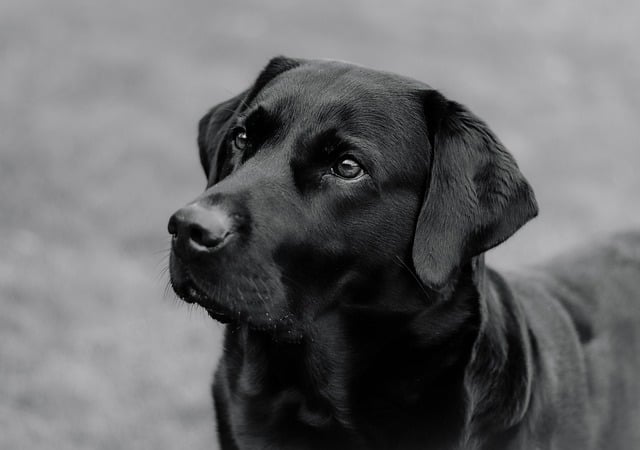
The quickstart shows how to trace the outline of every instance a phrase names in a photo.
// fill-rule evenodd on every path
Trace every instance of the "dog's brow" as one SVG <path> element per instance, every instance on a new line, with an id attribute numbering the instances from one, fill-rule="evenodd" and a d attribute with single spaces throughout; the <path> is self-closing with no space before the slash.
<path id="1" fill-rule="evenodd" d="M 327 154 L 331 154 L 334 151 L 344 142 L 337 129 L 333 128 L 330 128 L 312 136 L 308 141 L 302 143 L 304 147 L 311 149 L 323 149 Z"/>
<path id="2" fill-rule="evenodd" d="M 242 114 L 237 118 L 248 126 L 257 125 L 262 121 L 272 116 L 262 105 L 258 105 L 250 110 L 246 111 Z"/>
<path id="3" fill-rule="evenodd" d="M 347 149 L 353 149 L 358 148 L 369 149 L 371 146 L 363 139 L 332 127 L 323 131 L 316 133 L 310 137 L 306 138 L 298 144 L 309 150 L 321 150 L 325 152 L 325 154 L 329 155 L 338 151 L 343 151 Z"/>
<path id="4" fill-rule="evenodd" d="M 258 106 L 250 111 L 244 116 L 239 117 L 240 122 L 242 122 L 247 129 L 252 139 L 258 143 L 263 142 L 271 137 L 271 136 L 278 128 L 280 124 L 280 121 L 277 115 L 272 113 L 262 106 Z"/>

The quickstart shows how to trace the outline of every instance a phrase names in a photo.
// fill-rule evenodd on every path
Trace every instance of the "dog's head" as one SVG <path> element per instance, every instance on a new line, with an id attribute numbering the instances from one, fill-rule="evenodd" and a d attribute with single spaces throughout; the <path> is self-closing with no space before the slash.
<path id="1" fill-rule="evenodd" d="M 212 108 L 200 121 L 198 141 L 201 161 L 208 180 L 206 191 L 171 217 L 168 229 L 173 238 L 170 268 L 172 284 L 179 297 L 205 306 L 213 317 L 225 322 L 245 322 L 256 328 L 281 330 L 298 335 L 325 313 L 347 304 L 388 306 L 387 299 L 402 297 L 407 289 L 427 288 L 434 295 L 445 290 L 471 258 L 503 242 L 538 212 L 532 191 L 512 157 L 484 123 L 466 109 L 421 82 L 340 62 L 298 60 L 279 57 L 271 61 L 248 90 Z"/>

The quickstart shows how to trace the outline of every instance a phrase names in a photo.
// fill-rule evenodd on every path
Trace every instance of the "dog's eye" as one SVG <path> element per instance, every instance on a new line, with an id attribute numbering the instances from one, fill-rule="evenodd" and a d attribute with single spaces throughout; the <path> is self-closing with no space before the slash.
<path id="1" fill-rule="evenodd" d="M 335 175 L 341 178 L 348 179 L 355 179 L 360 177 L 364 175 L 364 171 L 357 161 L 350 158 L 345 158 L 340 160 L 331 168 L 331 172 Z"/>
<path id="2" fill-rule="evenodd" d="M 239 150 L 245 150 L 248 146 L 249 143 L 246 131 L 246 129 L 242 127 L 238 127 L 233 130 L 232 137 L 232 142 L 235 147 Z"/>

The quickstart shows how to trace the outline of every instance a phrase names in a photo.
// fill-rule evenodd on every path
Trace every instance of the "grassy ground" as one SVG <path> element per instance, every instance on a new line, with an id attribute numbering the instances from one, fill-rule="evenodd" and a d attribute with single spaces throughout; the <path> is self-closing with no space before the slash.
<path id="1" fill-rule="evenodd" d="M 161 274 L 167 245 L 165 226 L 170 213 L 204 187 L 194 144 L 196 122 L 206 108 L 245 87 L 268 58 L 276 54 L 344 59 L 421 78 L 466 104 L 486 119 L 512 150 L 537 191 L 542 216 L 489 258 L 501 267 L 540 258 L 601 233 L 625 226 L 640 226 L 640 131 L 639 2 L 545 1 L 518 7 L 504 0 L 465 4 L 454 2 L 389 1 L 303 4 L 285 0 L 230 2 L 196 0 L 174 1 L 3 0 L 0 4 L 0 422 L 0 449 L 50 449 L 215 448 L 208 385 L 220 348 L 221 328 L 201 313 L 162 295 L 167 279 Z"/>

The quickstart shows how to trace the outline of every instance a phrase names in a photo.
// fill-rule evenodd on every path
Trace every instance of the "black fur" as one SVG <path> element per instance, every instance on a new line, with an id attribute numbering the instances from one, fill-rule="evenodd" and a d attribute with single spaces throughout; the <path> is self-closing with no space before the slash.
<path id="1" fill-rule="evenodd" d="M 538 213 L 534 195 L 513 158 L 480 118 L 421 82 L 340 62 L 296 60 L 280 57 L 271 61 L 248 90 L 214 108 L 200 121 L 198 143 L 209 186 L 194 203 L 223 211 L 233 220 L 232 237 L 222 249 L 182 257 L 175 244 L 171 260 L 172 283 L 178 294 L 207 308 L 213 317 L 227 323 L 223 356 L 216 373 L 213 389 L 221 448 L 230 449 L 625 449 L 640 448 L 639 432 L 640 304 L 640 233 L 625 235 L 584 255 L 550 263 L 549 270 L 536 269 L 526 276 L 501 275 L 484 266 L 484 252 L 504 241 Z M 351 182 L 336 176 L 332 167 L 345 156 L 360 162 L 367 174 Z M 232 135 L 240 126 L 245 128 L 249 143 L 243 150 L 234 146 Z"/>

